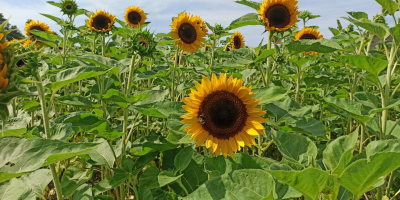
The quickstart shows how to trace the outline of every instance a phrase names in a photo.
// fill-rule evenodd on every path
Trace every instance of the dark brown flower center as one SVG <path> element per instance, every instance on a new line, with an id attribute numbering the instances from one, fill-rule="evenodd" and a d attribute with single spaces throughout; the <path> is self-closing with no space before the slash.
<path id="1" fill-rule="evenodd" d="M 305 34 L 301 36 L 300 39 L 300 40 L 307 39 L 315 40 L 318 38 L 312 34 Z"/>
<path id="2" fill-rule="evenodd" d="M 68 10 L 71 10 L 72 9 L 72 5 L 70 4 L 68 4 L 64 7 Z"/>
<path id="3" fill-rule="evenodd" d="M 241 48 L 241 40 L 239 36 L 235 36 L 234 39 L 234 48 L 237 49 Z"/>
<path id="4" fill-rule="evenodd" d="M 16 66 L 19 67 L 17 68 L 22 67 L 26 65 L 26 59 L 24 58 L 20 59 L 16 64 Z"/>
<path id="5" fill-rule="evenodd" d="M 41 31 L 45 31 L 42 27 L 38 26 L 34 26 L 29 30 L 36 30 Z"/>
<path id="6" fill-rule="evenodd" d="M 143 46 L 143 47 L 147 47 L 149 45 L 144 41 L 139 41 L 139 44 Z"/>
<path id="7" fill-rule="evenodd" d="M 216 91 L 208 95 L 203 101 L 200 106 L 198 115 L 201 116 L 204 123 L 202 124 L 203 128 L 207 131 L 214 137 L 221 139 L 228 139 L 232 137 L 241 132 L 245 125 L 248 116 L 246 107 L 243 103 L 241 99 L 234 94 L 227 91 Z"/>
<path id="8" fill-rule="evenodd" d="M 111 23 L 111 20 L 110 19 L 103 15 L 99 15 L 97 16 L 93 19 L 93 23 L 92 26 L 96 29 L 98 30 L 107 29 L 109 28 L 109 23 Z"/>
<path id="9" fill-rule="evenodd" d="M 281 4 L 277 4 L 267 8 L 269 9 L 265 12 L 265 16 L 268 20 L 269 24 L 269 26 L 279 28 L 283 28 L 289 24 L 291 19 L 290 12 L 287 7 Z"/>
<path id="10" fill-rule="evenodd" d="M 181 24 L 178 30 L 178 34 L 181 39 L 184 43 L 189 44 L 194 43 L 192 42 L 196 41 L 197 35 L 196 30 L 191 24 L 187 23 L 182 23 L 184 24 Z"/>
<path id="11" fill-rule="evenodd" d="M 139 13 L 134 11 L 130 12 L 128 15 L 128 19 L 130 23 L 135 24 L 139 24 L 141 20 L 141 17 Z"/>

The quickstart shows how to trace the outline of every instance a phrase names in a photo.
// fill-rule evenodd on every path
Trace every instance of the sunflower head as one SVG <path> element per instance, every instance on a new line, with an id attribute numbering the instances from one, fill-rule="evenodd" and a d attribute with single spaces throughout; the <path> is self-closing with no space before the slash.
<path id="1" fill-rule="evenodd" d="M 179 39 L 174 44 L 184 51 L 192 52 L 196 52 L 200 48 L 203 46 L 204 38 L 207 34 L 207 30 L 202 23 L 202 19 L 199 17 L 190 15 L 185 12 L 179 14 L 178 18 L 173 18 L 173 24 L 169 26 L 172 28 L 171 35 L 172 39 Z"/>
<path id="2" fill-rule="evenodd" d="M 322 39 L 323 37 L 317 29 L 311 28 L 305 28 L 303 29 L 295 35 L 295 41 L 308 39 L 309 40 L 313 40 Z"/>
<path id="3" fill-rule="evenodd" d="M 27 31 L 35 30 L 42 31 L 46 32 L 50 34 L 54 34 L 53 33 L 47 24 L 43 23 L 38 20 L 36 22 L 33 20 L 32 20 L 28 23 L 26 23 L 25 30 L 26 31 L 25 34 L 30 37 L 34 37 L 35 36 L 30 33 Z"/>
<path id="4" fill-rule="evenodd" d="M 176 61 L 182 65 L 184 65 L 184 62 L 182 58 L 182 61 L 181 59 L 180 61 L 181 57 L 179 53 L 177 57 L 175 53 L 171 59 L 171 60 L 175 61 L 175 59 L 179 59 Z M 188 53 L 187 52 L 183 52 L 182 57 L 183 58 L 183 57 L 188 55 Z"/>
<path id="5" fill-rule="evenodd" d="M 244 48 L 245 46 L 244 44 L 245 40 L 244 42 L 244 37 L 239 31 L 235 31 L 233 35 L 231 37 L 231 44 L 233 49 L 237 49 Z"/>
<path id="6" fill-rule="evenodd" d="M 260 9 L 258 12 L 266 26 L 266 30 L 271 31 L 284 31 L 296 25 L 297 22 L 299 21 L 298 18 L 299 11 L 297 11 L 298 6 L 297 5 L 297 0 L 266 0 L 260 5 Z"/>
<path id="7" fill-rule="evenodd" d="M 90 30 L 100 33 L 104 33 L 110 31 L 112 27 L 115 22 L 115 16 L 104 11 L 103 12 L 100 8 L 95 14 L 91 15 L 89 20 L 87 21 L 87 25 Z"/>
<path id="8" fill-rule="evenodd" d="M 77 11 L 78 10 L 78 6 L 74 0 L 63 0 L 61 3 L 61 9 L 64 14 L 70 16 L 74 15 Z"/>
<path id="9" fill-rule="evenodd" d="M 227 45 L 224 47 L 224 51 L 229 52 L 231 50 L 232 46 L 233 45 Z"/>
<path id="10" fill-rule="evenodd" d="M 135 28 L 138 28 L 143 26 L 147 17 L 142 9 L 136 6 L 131 6 L 126 9 L 124 19 L 125 17 L 125 23 L 126 21 L 127 25 Z"/>
<path id="11" fill-rule="evenodd" d="M 129 42 L 128 45 L 127 49 L 129 49 L 134 52 L 138 53 L 142 56 L 145 56 L 152 57 L 154 53 L 157 43 L 154 39 L 154 34 L 152 33 L 147 29 L 137 29 L 137 33 L 132 36 L 131 39 L 132 42 Z"/>
<path id="12" fill-rule="evenodd" d="M 183 100 L 186 105 L 181 106 L 189 113 L 182 116 L 182 123 L 190 125 L 183 130 L 190 135 L 192 140 L 197 141 L 197 147 L 205 143 L 206 148 L 210 148 L 213 153 L 218 156 L 221 151 L 225 158 L 229 154 L 232 158 L 235 151 L 236 152 L 246 145 L 250 146 L 255 143 L 254 135 L 263 135 L 264 126 L 260 124 L 268 121 L 260 116 L 266 113 L 256 106 L 262 101 L 251 98 L 255 95 L 250 88 L 243 86 L 243 79 L 234 79 L 231 75 L 228 79 L 225 73 L 218 78 L 213 73 L 211 80 L 204 76 L 201 83 L 194 82 L 197 90 L 192 89 L 188 97 Z"/>
<path id="13" fill-rule="evenodd" d="M 207 44 L 204 48 L 205 52 L 208 52 L 211 46 L 212 45 Z"/>

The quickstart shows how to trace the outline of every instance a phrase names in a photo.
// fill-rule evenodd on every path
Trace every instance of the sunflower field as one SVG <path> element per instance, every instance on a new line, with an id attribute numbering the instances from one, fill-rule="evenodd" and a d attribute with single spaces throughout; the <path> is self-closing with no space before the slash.
<path id="1" fill-rule="evenodd" d="M 0 200 L 179 200 L 302 200 L 345 200 L 354 199 L 377 200 L 400 200 L 400 35 L 399 0 L 367 0 L 383 11 L 373 17 L 364 12 L 350 12 L 340 20 L 346 20 L 351 24 L 344 29 L 339 21 L 330 30 L 334 36 L 329 39 L 324 38 L 315 26 L 307 26 L 308 21 L 320 17 L 307 11 L 300 11 L 297 0 L 265 0 L 258 2 L 239 0 L 232 2 L 253 8 L 253 12 L 232 21 L 228 27 L 208 23 L 194 13 L 182 12 L 171 17 L 170 33 L 157 33 L 150 29 L 146 11 L 136 6 L 126 7 L 124 19 L 117 19 L 115 15 L 104 10 L 91 11 L 80 8 L 74 0 L 64 0 L 59 2 L 47 1 L 61 11 L 59 16 L 40 14 L 59 24 L 60 32 L 53 32 L 45 21 L 29 20 L 25 27 L 25 39 L 7 40 L 7 35 L 16 30 L 6 30 L 7 20 L 0 25 L 0 173 Z M 265 27 L 264 38 L 256 47 L 245 46 L 246 36 L 235 29 L 249 25 Z M 75 24 L 75 18 L 80 15 L 88 17 L 85 24 Z"/>

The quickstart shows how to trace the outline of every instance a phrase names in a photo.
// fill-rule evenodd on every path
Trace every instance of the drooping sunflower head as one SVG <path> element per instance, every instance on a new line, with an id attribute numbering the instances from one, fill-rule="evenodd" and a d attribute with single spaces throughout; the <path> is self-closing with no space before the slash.
<path id="1" fill-rule="evenodd" d="M 50 34 L 54 34 L 53 33 L 47 24 L 43 23 L 38 20 L 36 22 L 33 20 L 32 20 L 28 23 L 26 23 L 25 30 L 26 31 L 25 34 L 30 37 L 33 37 L 33 35 L 27 31 L 35 30 L 42 31 L 46 32 Z"/>
<path id="2" fill-rule="evenodd" d="M 171 35 L 172 39 L 180 39 L 174 43 L 184 51 L 192 52 L 196 52 L 200 48 L 203 46 L 204 38 L 207 35 L 203 28 L 204 26 L 198 23 L 200 19 L 199 17 L 193 16 L 184 12 L 179 14 L 178 18 L 173 18 L 173 24 L 169 26 L 172 28 Z"/>
<path id="3" fill-rule="evenodd" d="M 318 30 L 310 27 L 311 28 L 305 28 L 303 29 L 295 35 L 295 41 L 302 40 L 313 40 L 322 39 L 323 37 Z"/>
<path id="4" fill-rule="evenodd" d="M 126 9 L 124 19 L 125 17 L 125 21 L 129 27 L 130 26 L 136 28 L 143 26 L 147 17 L 142 9 L 136 6 L 131 6 Z"/>
<path id="5" fill-rule="evenodd" d="M 296 25 L 297 22 L 299 21 L 298 18 L 299 11 L 297 11 L 298 6 L 297 5 L 297 0 L 265 0 L 260 6 L 260 10 L 258 12 L 261 16 L 261 18 L 264 22 L 266 26 L 266 30 L 271 31 L 284 31 Z"/>
<path id="6" fill-rule="evenodd" d="M 89 29 L 99 33 L 102 33 L 110 31 L 112 27 L 115 22 L 115 16 L 100 9 L 95 14 L 91 15 L 89 20 L 87 21 L 87 25 Z"/>
<path id="7" fill-rule="evenodd" d="M 63 0 L 61 3 L 61 9 L 63 13 L 69 16 L 70 16 L 76 13 L 78 9 L 78 6 L 74 0 Z"/>
<path id="8" fill-rule="evenodd" d="M 183 130 L 190 135 L 192 140 L 197 141 L 197 147 L 205 143 L 206 148 L 210 148 L 213 153 L 218 156 L 221 152 L 225 158 L 229 154 L 232 158 L 235 151 L 236 152 L 246 145 L 250 146 L 255 143 L 254 135 L 263 135 L 264 126 L 260 124 L 268 121 L 261 117 L 265 112 L 255 107 L 262 101 L 251 98 L 255 95 L 250 88 L 243 86 L 243 79 L 234 79 L 232 75 L 227 79 L 226 74 L 222 74 L 218 79 L 213 73 L 211 81 L 204 75 L 201 84 L 195 82 L 196 90 L 192 89 L 188 97 L 183 100 L 186 105 L 181 106 L 189 113 L 182 116 L 182 123 L 190 125 Z"/>
<path id="9" fill-rule="evenodd" d="M 244 44 L 245 40 L 244 42 L 244 37 L 239 31 L 235 31 L 233 35 L 231 37 L 231 41 L 232 47 L 233 49 L 237 49 L 244 48 L 245 46 Z"/>

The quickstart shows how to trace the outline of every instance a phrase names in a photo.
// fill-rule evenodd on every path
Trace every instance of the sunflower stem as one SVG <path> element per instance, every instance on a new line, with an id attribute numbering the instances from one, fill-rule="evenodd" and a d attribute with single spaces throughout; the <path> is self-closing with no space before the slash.
<path id="1" fill-rule="evenodd" d="M 175 53 L 174 67 L 173 67 L 171 71 L 172 73 L 172 81 L 171 96 L 171 101 L 174 102 L 175 100 L 175 71 L 178 61 L 178 57 L 179 47 L 177 47 Z"/>
<path id="2" fill-rule="evenodd" d="M 270 55 L 267 59 L 267 65 L 266 80 L 267 86 L 271 80 L 271 76 L 270 78 L 271 74 L 270 75 L 271 71 L 271 57 Z M 271 48 L 272 43 L 271 38 L 271 31 L 268 31 L 268 50 L 272 49 Z"/>
<path id="3" fill-rule="evenodd" d="M 105 45 L 106 47 L 105 42 L 105 37 L 103 33 L 101 37 L 102 37 L 102 56 L 105 56 Z"/>
<path id="4" fill-rule="evenodd" d="M 299 95 L 300 91 L 300 87 L 301 75 L 301 67 L 297 67 L 297 75 L 296 84 L 296 88 L 295 101 L 299 103 L 300 103 Z"/>
<path id="5" fill-rule="evenodd" d="M 211 69 L 213 65 L 214 57 L 214 50 L 216 42 L 217 41 L 213 40 L 212 39 L 213 43 L 211 46 L 211 54 L 212 52 L 209 68 L 209 70 L 210 76 L 212 72 Z"/>

